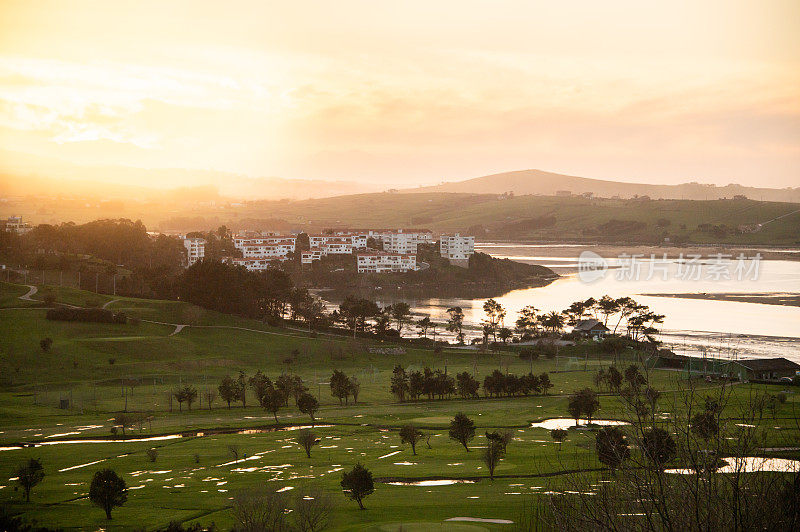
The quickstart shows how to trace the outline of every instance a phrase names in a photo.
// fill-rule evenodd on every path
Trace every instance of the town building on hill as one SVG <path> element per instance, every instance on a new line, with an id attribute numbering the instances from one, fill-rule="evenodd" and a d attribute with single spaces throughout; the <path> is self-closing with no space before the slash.
<path id="1" fill-rule="evenodd" d="M 32 230 L 32 227 L 27 222 L 23 222 L 21 216 L 10 216 L 4 223 L 5 231 L 9 232 L 13 232 L 20 235 L 24 234 Z"/>
<path id="2" fill-rule="evenodd" d="M 292 235 L 273 235 L 245 236 L 238 235 L 233 238 L 234 248 L 242 250 L 245 246 L 274 245 L 290 246 L 292 248 L 288 251 L 294 252 L 296 244 L 296 236 Z"/>
<path id="3" fill-rule="evenodd" d="M 206 240 L 202 238 L 186 238 L 182 241 L 187 251 L 187 267 L 188 267 L 203 259 L 205 255 L 205 248 Z"/>
<path id="4" fill-rule="evenodd" d="M 373 252 L 359 252 L 357 255 L 357 269 L 358 273 L 378 273 L 415 271 L 417 267 L 415 254 L 407 254 L 395 253 L 384 251 L 377 251 Z"/>
<path id="5" fill-rule="evenodd" d="M 225 262 L 237 266 L 244 266 L 249 271 L 264 271 L 274 266 L 278 263 L 288 260 L 288 256 L 284 255 L 282 256 L 251 258 L 234 258 L 232 257 L 225 259 Z"/>
<path id="6" fill-rule="evenodd" d="M 441 235 L 439 240 L 440 254 L 443 258 L 447 258 L 452 264 L 468 267 L 469 258 L 474 254 L 474 236 L 462 236 L 458 233 L 451 235 Z"/>

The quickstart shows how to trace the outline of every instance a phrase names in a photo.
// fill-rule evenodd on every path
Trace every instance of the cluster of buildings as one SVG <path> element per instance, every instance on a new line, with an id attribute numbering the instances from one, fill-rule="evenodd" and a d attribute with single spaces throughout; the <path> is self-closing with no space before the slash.
<path id="1" fill-rule="evenodd" d="M 13 232 L 20 235 L 28 232 L 33 228 L 27 222 L 23 222 L 21 216 L 9 216 L 5 222 L 1 222 L 6 232 Z"/>
<path id="2" fill-rule="evenodd" d="M 416 258 L 419 244 L 430 244 L 435 242 L 434 233 L 425 229 L 399 229 L 395 230 L 368 230 L 336 231 L 329 234 L 308 234 L 309 249 L 300 251 L 300 263 L 308 266 L 328 255 L 355 255 L 358 273 L 405 272 L 419 270 Z M 298 235 L 281 235 L 270 233 L 236 235 L 233 239 L 234 247 L 241 252 L 242 257 L 232 257 L 225 259 L 227 263 L 243 266 L 251 271 L 265 270 L 277 263 L 286 261 L 298 251 Z M 441 256 L 460 266 L 468 266 L 469 257 L 474 253 L 474 236 L 441 235 L 439 239 Z M 191 265 L 204 257 L 205 240 L 201 238 L 188 238 L 183 240 L 187 251 L 187 265 Z"/>

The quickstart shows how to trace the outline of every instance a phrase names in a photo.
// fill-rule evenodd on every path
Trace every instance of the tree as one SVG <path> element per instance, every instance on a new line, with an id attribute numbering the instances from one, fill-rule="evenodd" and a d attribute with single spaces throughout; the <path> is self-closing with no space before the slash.
<path id="1" fill-rule="evenodd" d="M 401 402 L 405 401 L 406 396 L 409 392 L 409 384 L 408 377 L 403 366 L 397 365 L 393 368 L 393 373 L 391 379 L 391 393 Z"/>
<path id="2" fill-rule="evenodd" d="M 719 433 L 719 427 L 716 416 L 713 412 L 705 411 L 706 412 L 699 413 L 692 417 L 691 422 L 691 431 L 701 438 L 703 440 L 707 442 Z"/>
<path id="3" fill-rule="evenodd" d="M 426 316 L 416 322 L 417 328 L 419 329 L 418 334 L 424 338 L 427 338 L 427 333 L 428 329 L 432 326 L 432 323 L 430 317 Z"/>
<path id="4" fill-rule="evenodd" d="M 471 375 L 467 371 L 457 374 L 456 379 L 458 392 L 463 399 L 471 398 L 478 398 L 478 391 L 480 383 Z"/>
<path id="5" fill-rule="evenodd" d="M 541 317 L 541 322 L 544 327 L 554 333 L 560 331 L 564 328 L 565 322 L 565 318 L 563 314 L 553 311 Z"/>
<path id="6" fill-rule="evenodd" d="M 645 455 L 657 470 L 663 470 L 665 464 L 674 459 L 677 453 L 677 447 L 675 442 L 671 435 L 663 429 L 658 428 L 654 428 L 644 432 L 642 440 L 642 448 Z"/>
<path id="7" fill-rule="evenodd" d="M 613 470 L 618 468 L 622 462 L 630 457 L 630 449 L 627 441 L 622 431 L 616 427 L 602 427 L 596 434 L 596 448 L 599 461 Z"/>
<path id="8" fill-rule="evenodd" d="M 610 389 L 618 392 L 621 386 L 623 381 L 623 376 L 614 365 L 610 366 L 606 372 L 606 378 L 608 385 Z"/>
<path id="9" fill-rule="evenodd" d="M 391 315 L 396 324 L 398 336 L 401 335 L 403 327 L 409 320 L 411 313 L 409 303 L 399 302 L 390 306 L 391 311 Z"/>
<path id="10" fill-rule="evenodd" d="M 297 406 L 301 413 L 308 415 L 311 419 L 313 427 L 315 421 L 315 415 L 319 408 L 319 403 L 317 399 L 308 393 L 303 393 L 299 398 L 297 402 Z"/>
<path id="11" fill-rule="evenodd" d="M 189 409 L 191 412 L 191 407 L 194 401 L 196 400 L 198 393 L 196 388 L 192 386 L 183 386 L 182 392 Z"/>
<path id="12" fill-rule="evenodd" d="M 42 464 L 41 464 L 40 460 L 32 458 L 28 460 L 16 470 L 16 482 L 24 490 L 26 502 L 30 502 L 30 493 L 31 489 L 40 483 L 45 476 Z"/>
<path id="13" fill-rule="evenodd" d="M 463 324 L 465 315 L 461 307 L 456 306 L 446 309 L 449 316 L 446 328 L 449 332 L 455 333 L 457 342 L 462 344 L 464 343 Z"/>
<path id="14" fill-rule="evenodd" d="M 547 395 L 549 389 L 554 386 L 550 380 L 548 373 L 544 372 L 539 377 L 539 387 L 541 388 L 543 395 Z"/>
<path id="15" fill-rule="evenodd" d="M 89 491 L 89 497 L 92 503 L 105 511 L 107 519 L 112 519 L 111 512 L 114 507 L 122 506 L 127 501 L 126 490 L 126 483 L 116 472 L 110 469 L 103 469 L 95 473 L 92 480 Z"/>
<path id="16" fill-rule="evenodd" d="M 298 436 L 298 441 L 305 451 L 308 458 L 311 458 L 311 451 L 312 447 L 318 444 L 319 442 L 316 436 L 313 432 L 306 430 L 302 430 Z"/>
<path id="17" fill-rule="evenodd" d="M 550 435 L 553 440 L 559 443 L 559 451 L 561 450 L 561 446 L 568 435 L 568 431 L 564 429 L 553 429 L 550 431 Z"/>
<path id="18" fill-rule="evenodd" d="M 300 532 L 317 532 L 325 529 L 327 525 L 330 515 L 333 509 L 333 503 L 329 494 L 318 487 L 313 487 L 297 493 L 292 514 L 296 529 Z"/>
<path id="19" fill-rule="evenodd" d="M 53 340 L 48 337 L 43 339 L 40 342 L 40 347 L 43 352 L 49 352 L 53 344 Z"/>
<path id="20" fill-rule="evenodd" d="M 518 318 L 515 323 L 517 331 L 522 335 L 528 334 L 531 331 L 536 332 L 538 327 L 538 314 L 537 316 L 538 309 L 531 305 L 528 305 L 520 310 Z"/>
<path id="21" fill-rule="evenodd" d="M 498 432 L 497 430 L 492 432 L 486 432 L 485 434 L 487 441 L 496 443 L 500 445 L 505 454 L 508 444 L 513 440 L 513 433 L 510 431 Z"/>
<path id="22" fill-rule="evenodd" d="M 231 403 L 236 400 L 237 396 L 237 387 L 235 381 L 229 376 L 225 376 L 221 382 L 218 388 L 219 394 L 222 400 L 226 402 L 230 410 Z"/>
<path id="23" fill-rule="evenodd" d="M 352 395 L 355 404 L 357 404 L 358 397 L 360 392 L 360 383 L 356 377 L 353 376 L 348 379 L 349 380 L 348 385 L 350 395 Z"/>
<path id="24" fill-rule="evenodd" d="M 423 433 L 413 425 L 409 424 L 402 427 L 399 432 L 401 444 L 410 444 L 412 447 L 412 454 L 416 455 L 415 447 L 418 442 L 423 438 Z"/>
<path id="25" fill-rule="evenodd" d="M 261 399 L 261 406 L 266 410 L 273 414 L 276 425 L 278 423 L 277 414 L 281 407 L 283 407 L 285 403 L 285 398 L 282 392 L 271 386 L 265 393 Z"/>
<path id="26" fill-rule="evenodd" d="M 153 448 L 146 450 L 146 455 L 149 461 L 153 463 L 157 461 L 158 455 L 159 454 L 157 449 Z"/>
<path id="27" fill-rule="evenodd" d="M 475 432 L 474 422 L 462 413 L 458 413 L 450 423 L 449 434 L 450 439 L 457 441 L 462 444 L 467 452 L 469 452 L 468 443 L 470 441 L 474 438 Z"/>
<path id="28" fill-rule="evenodd" d="M 348 295 L 343 302 L 339 305 L 339 313 L 344 319 L 347 326 L 353 330 L 354 337 L 357 330 L 366 330 L 366 319 L 376 316 L 380 314 L 381 310 L 375 302 L 365 299 L 358 299 Z"/>
<path id="29" fill-rule="evenodd" d="M 334 371 L 330 378 L 329 383 L 332 395 L 337 398 L 341 405 L 344 398 L 346 405 L 351 391 L 350 380 L 344 373 L 338 370 L 334 370 Z"/>
<path id="30" fill-rule="evenodd" d="M 213 402 L 215 401 L 217 394 L 212 390 L 207 390 L 203 395 L 206 400 L 208 409 L 211 410 L 212 408 Z"/>
<path id="31" fill-rule="evenodd" d="M 249 378 L 248 383 L 250 387 L 253 391 L 258 402 L 261 403 L 264 396 L 267 392 L 267 390 L 274 386 L 271 380 L 267 375 L 263 374 L 261 370 L 258 370 L 253 376 Z"/>
<path id="32" fill-rule="evenodd" d="M 569 398 L 568 402 L 567 409 L 571 416 L 575 419 L 577 424 L 581 415 L 586 415 L 588 424 L 590 424 L 594 414 L 600 407 L 599 399 L 596 392 L 588 388 L 586 388 L 572 394 Z"/>
<path id="33" fill-rule="evenodd" d="M 244 409 L 246 406 L 246 391 L 247 385 L 246 377 L 243 371 L 240 371 L 237 379 L 235 383 L 236 399 L 241 401 Z"/>
<path id="34" fill-rule="evenodd" d="M 363 499 L 374 492 L 374 483 L 372 473 L 359 463 L 350 471 L 343 473 L 342 480 L 340 484 L 347 496 L 358 503 L 360 509 L 364 510 Z"/>
<path id="35" fill-rule="evenodd" d="M 489 472 L 490 480 L 493 480 L 496 467 L 499 462 L 505 454 L 505 449 L 499 441 L 494 440 L 490 440 L 483 454 L 483 460 Z"/>
<path id="36" fill-rule="evenodd" d="M 238 491 L 234 497 L 231 512 L 237 525 L 234 530 L 245 532 L 258 532 L 263 531 L 288 532 L 289 529 L 286 522 L 287 494 L 276 492 L 272 489 L 261 488 Z"/>
<path id="37" fill-rule="evenodd" d="M 512 338 L 513 337 L 513 333 L 509 328 L 503 327 L 499 331 L 498 335 L 503 343 L 506 344 L 508 339 Z"/>
<path id="38" fill-rule="evenodd" d="M 496 342 L 498 329 L 502 325 L 506 312 L 503 306 L 494 299 L 489 299 L 484 303 L 483 307 L 486 317 L 483 323 L 488 326 L 488 331 L 492 334 L 494 342 Z"/>
<path id="39" fill-rule="evenodd" d="M 636 364 L 632 364 L 626 368 L 624 374 L 625 381 L 627 381 L 633 390 L 638 390 L 640 386 L 646 384 L 646 379 L 641 373 L 639 368 Z"/>

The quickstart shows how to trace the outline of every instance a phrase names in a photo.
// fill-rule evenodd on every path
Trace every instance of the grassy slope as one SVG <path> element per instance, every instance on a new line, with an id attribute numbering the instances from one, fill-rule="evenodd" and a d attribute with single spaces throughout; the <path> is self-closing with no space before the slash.
<path id="1" fill-rule="evenodd" d="M 287 368 L 301 375 L 323 402 L 320 420 L 337 426 L 315 429 L 322 441 L 309 461 L 296 446 L 295 431 L 245 435 L 217 435 L 164 441 L 61 445 L 0 451 L 0 503 L 43 524 L 68 524 L 85 528 L 125 529 L 134 526 L 156 527 L 175 519 L 231 526 L 230 498 L 235 491 L 248 486 L 293 487 L 296 494 L 309 482 L 317 483 L 335 497 L 334 529 L 392 529 L 389 523 L 420 522 L 423 529 L 452 516 L 514 519 L 525 497 L 515 493 L 535 493 L 534 486 L 559 486 L 559 479 L 525 478 L 521 475 L 554 472 L 593 461 L 592 434 L 573 430 L 561 451 L 550 441 L 547 430 L 527 427 L 532 420 L 563 416 L 567 400 L 562 394 L 590 384 L 596 360 L 589 360 L 589 372 L 552 373 L 553 395 L 497 400 L 457 400 L 398 404 L 386 389 L 393 364 L 447 368 L 450 373 L 476 368 L 481 377 L 503 362 L 511 372 L 524 373 L 530 366 L 512 355 L 478 355 L 449 350 L 436 357 L 429 351 L 411 350 L 400 356 L 370 355 L 347 339 L 313 339 L 298 331 L 272 329 L 255 322 L 202 311 L 183 303 L 121 299 L 109 305 L 149 319 L 174 323 L 189 317 L 197 323 L 237 325 L 275 334 L 218 328 L 188 328 L 171 337 L 173 326 L 144 323 L 134 326 L 48 322 L 42 309 L 0 310 L 0 344 L 2 373 L 11 379 L 0 387 L 0 447 L 22 441 L 48 440 L 48 436 L 76 432 L 88 437 L 108 437 L 111 417 L 125 406 L 120 379 L 142 378 L 128 398 L 128 409 L 155 411 L 152 433 L 163 434 L 179 430 L 270 425 L 272 416 L 257 407 L 225 409 L 217 402 L 214 409 L 168 413 L 164 396 L 180 382 L 196 384 L 200 389 L 215 386 L 222 374 L 261 369 L 274 376 Z M 485 476 L 478 448 L 469 453 L 447 439 L 446 423 L 459 410 L 476 420 L 478 436 L 471 445 L 485 445 L 484 430 L 512 426 L 516 437 L 497 473 L 514 477 L 453 486 L 423 487 L 378 485 L 364 513 L 341 496 L 338 484 L 341 472 L 333 470 L 362 461 L 378 477 Z M 121 472 L 129 486 L 143 488 L 130 491 L 128 504 L 117 510 L 111 526 L 83 497 L 92 473 L 104 465 Z M 10 479 L 17 464 L 29 456 L 42 458 L 48 475 L 34 492 L 32 504 L 23 504 Z M 323 383 L 333 366 L 358 376 L 363 386 L 359 405 L 339 406 Z M 431 451 L 420 443 L 417 457 L 399 445 L 396 428 L 410 421 L 433 433 Z M 797 400 L 793 395 L 769 424 L 791 428 Z M 650 381 L 661 390 L 676 390 L 678 373 L 656 371 Z M 228 444 L 234 444 L 250 456 L 266 452 L 261 458 L 229 466 Z M 608 419 L 623 416 L 617 398 L 603 396 L 601 416 Z M 0 301 L 15 307 L 14 294 L 25 293 L 19 286 L 0 285 Z M 292 405 L 278 414 L 282 423 L 308 422 Z M 64 288 L 58 298 L 77 302 L 98 296 Z M 563 360 L 534 362 L 535 372 L 564 369 Z M 661 407 L 673 412 L 682 395 L 665 391 Z M 37 344 L 43 335 L 54 338 L 53 352 L 44 355 Z M 58 398 L 71 396 L 77 408 L 65 411 L 56 408 Z M 143 452 L 152 446 L 160 449 L 157 464 L 147 462 Z M 331 360 L 332 346 L 344 347 L 342 360 Z M 296 348 L 300 353 L 290 366 L 283 362 Z M 796 428 L 778 432 L 784 438 L 797 437 Z M 66 471 L 58 470 L 99 460 L 104 462 Z M 280 474 L 264 465 L 287 465 Z M 76 430 L 87 425 L 102 425 L 97 429 Z M 733 403 L 747 395 L 744 387 Z M 379 458 L 400 449 L 400 455 Z M 417 465 L 395 465 L 407 461 Z"/>
<path id="2" fill-rule="evenodd" d="M 420 226 L 443 231 L 463 231 L 476 224 L 495 229 L 509 222 L 553 214 L 557 219 L 556 225 L 545 230 L 533 231 L 518 237 L 553 239 L 592 239 L 581 232 L 585 228 L 593 229 L 612 219 L 644 221 L 649 228 L 645 236 L 661 235 L 654 225 L 659 218 L 668 218 L 671 222 L 667 232 L 676 233 L 682 223 L 692 232 L 701 223 L 724 224 L 733 227 L 743 224 L 761 223 L 798 209 L 800 205 L 787 203 L 725 200 L 709 201 L 668 200 L 641 202 L 625 200 L 570 198 L 547 196 L 522 196 L 501 200 L 494 196 L 432 193 L 416 194 L 384 194 L 346 196 L 287 204 L 283 203 L 253 204 L 245 209 L 243 217 L 263 217 L 267 214 L 297 223 L 311 221 L 314 225 L 327 226 L 375 227 Z M 724 241 L 733 243 L 794 244 L 800 231 L 800 212 L 767 225 L 760 233 L 728 236 Z M 712 235 L 694 232 L 690 234 L 690 242 L 704 243 L 717 241 Z M 431 222 L 411 223 L 415 217 L 430 218 Z M 630 235 L 621 235 L 619 241 L 631 241 Z"/>

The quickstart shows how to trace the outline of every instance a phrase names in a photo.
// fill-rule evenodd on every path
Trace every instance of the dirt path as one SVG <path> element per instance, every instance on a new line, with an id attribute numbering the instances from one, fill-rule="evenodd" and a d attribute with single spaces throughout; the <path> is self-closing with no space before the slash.
<path id="1" fill-rule="evenodd" d="M 25 294 L 19 297 L 20 300 L 33 301 L 38 301 L 31 298 L 31 296 L 35 295 L 38 291 L 38 287 L 31 285 L 26 285 L 29 289 L 29 291 Z"/>
<path id="2" fill-rule="evenodd" d="M 120 301 L 120 299 L 112 299 L 103 304 L 101 308 L 106 309 L 112 304 L 118 301 Z"/>

